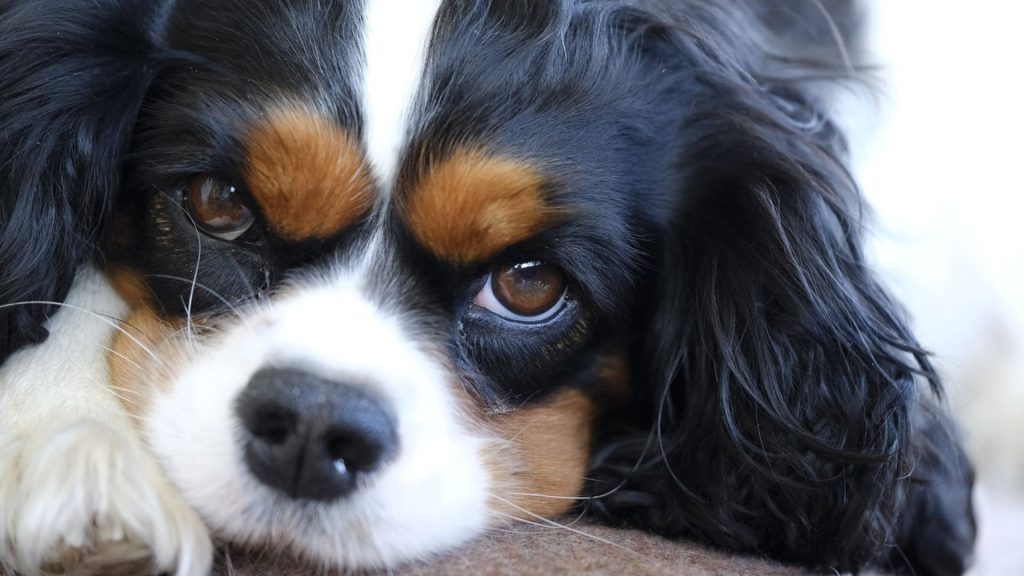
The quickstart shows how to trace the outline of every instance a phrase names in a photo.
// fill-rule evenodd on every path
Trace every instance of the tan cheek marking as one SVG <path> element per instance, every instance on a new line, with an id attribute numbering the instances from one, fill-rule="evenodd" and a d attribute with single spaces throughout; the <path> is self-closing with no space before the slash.
<path id="1" fill-rule="evenodd" d="M 523 161 L 489 155 L 477 149 L 460 149 L 422 176 L 405 198 L 401 208 L 409 227 L 419 243 L 443 260 L 455 264 L 463 264 L 481 261 L 514 244 L 524 241 L 548 225 L 556 213 L 544 198 L 544 179 L 536 169 Z"/>
<path id="2" fill-rule="evenodd" d="M 565 513 L 577 503 L 564 497 L 577 497 L 581 491 L 591 452 L 592 429 L 596 411 L 595 403 L 579 390 L 566 390 L 558 393 L 543 404 L 528 407 L 494 418 L 490 425 L 504 441 L 506 447 L 488 453 L 488 466 L 491 471 L 494 493 L 498 496 L 492 504 L 496 511 L 529 520 L 535 515 L 550 517 Z"/>
<path id="3" fill-rule="evenodd" d="M 275 233 L 289 240 L 299 240 L 325 238 L 341 232 L 368 212 L 372 204 L 372 181 L 362 152 L 353 137 L 333 121 L 296 104 L 269 112 L 266 119 L 246 134 L 247 180 L 251 192 Z"/>
<path id="4" fill-rule="evenodd" d="M 123 267 L 118 266 L 110 268 L 106 272 L 107 276 L 112 286 L 118 293 L 130 306 L 134 307 L 139 304 L 146 303 L 152 300 L 152 295 L 142 276 L 133 270 Z"/>
<path id="5" fill-rule="evenodd" d="M 172 344 L 183 322 L 162 319 L 152 305 L 149 291 L 141 277 L 127 269 L 114 269 L 107 272 L 114 289 L 130 304 L 131 312 L 120 323 L 107 355 L 111 386 L 125 408 L 132 415 L 143 415 L 148 411 L 154 392 L 166 388 L 174 378 L 173 367 L 184 366 L 187 360 L 184 347 Z"/>

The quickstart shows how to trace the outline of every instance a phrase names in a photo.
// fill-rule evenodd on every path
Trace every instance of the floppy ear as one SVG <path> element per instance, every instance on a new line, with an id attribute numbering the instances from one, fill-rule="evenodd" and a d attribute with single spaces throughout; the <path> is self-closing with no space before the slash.
<path id="1" fill-rule="evenodd" d="M 0 306 L 29 301 L 62 301 L 79 267 L 103 240 L 113 197 L 119 187 L 120 169 L 144 93 L 154 73 L 152 38 L 160 2 L 148 0 L 1 0 L 0 5 Z M 42 305 L 0 307 L 0 363 L 21 345 L 42 341 L 48 335 L 42 324 L 54 307 Z"/>
<path id="2" fill-rule="evenodd" d="M 843 139 L 804 82 L 810 77 L 835 74 L 833 67 L 801 68 L 795 59 L 769 65 L 725 35 L 716 49 L 729 56 L 714 62 L 703 56 L 712 37 L 696 33 L 675 38 L 673 46 L 685 69 L 703 68 L 680 76 L 677 101 L 687 103 L 679 126 L 678 177 L 665 221 L 654 224 L 659 248 L 651 255 L 657 269 L 648 288 L 639 344 L 633 357 L 637 434 L 610 438 L 595 460 L 592 507 L 600 514 L 667 533 L 691 535 L 730 549 L 756 551 L 815 568 L 857 569 L 893 551 L 917 450 L 913 445 L 913 414 L 923 380 L 940 392 L 935 373 L 901 317 L 899 309 L 879 285 L 861 253 L 863 200 L 842 162 Z M 959 453 L 947 435 L 938 451 Z M 774 68 L 789 73 L 769 78 L 754 73 Z M 747 71 L 730 68 L 730 62 L 748 62 Z"/>
<path id="3" fill-rule="evenodd" d="M 726 547 L 758 550 L 797 562 L 814 564 L 821 556 L 845 569 L 855 568 L 892 539 L 900 479 L 908 473 L 909 409 L 916 395 L 915 374 L 933 374 L 895 308 L 866 267 L 860 249 L 856 190 L 826 149 L 749 103 L 717 99 L 737 116 L 726 131 L 709 134 L 700 155 L 683 161 L 693 167 L 672 227 L 662 236 L 659 273 L 638 366 L 646 366 L 638 392 L 657 431 L 650 453 L 664 458 L 650 470 L 661 484 L 642 487 L 668 499 L 641 511 L 643 523 L 663 530 L 694 533 Z"/>

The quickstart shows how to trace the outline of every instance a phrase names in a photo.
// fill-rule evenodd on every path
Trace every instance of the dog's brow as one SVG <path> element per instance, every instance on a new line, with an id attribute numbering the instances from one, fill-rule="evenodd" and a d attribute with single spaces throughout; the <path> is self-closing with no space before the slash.
<path id="1" fill-rule="evenodd" d="M 365 159 L 355 139 L 334 121 L 300 105 L 290 105 L 273 110 L 257 125 L 246 134 L 246 177 L 252 194 L 264 213 L 272 230 L 286 239 L 295 240 L 329 237 L 342 231 L 368 212 L 373 202 L 372 181 Z"/>
<path id="2" fill-rule="evenodd" d="M 553 221 L 557 212 L 544 195 L 544 179 L 541 173 L 527 162 L 511 158 L 491 155 L 474 148 L 459 149 L 442 162 L 427 169 L 410 190 L 403 191 L 400 209 L 411 231 L 419 243 L 442 260 L 459 265 L 482 261 L 517 243 L 521 242 L 540 232 Z"/>

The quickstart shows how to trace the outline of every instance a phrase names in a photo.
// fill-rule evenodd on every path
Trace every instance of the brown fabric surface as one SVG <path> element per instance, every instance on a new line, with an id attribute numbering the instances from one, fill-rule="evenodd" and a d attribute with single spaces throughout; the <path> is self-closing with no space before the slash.
<path id="1" fill-rule="evenodd" d="M 759 558 L 735 555 L 710 549 L 688 541 L 664 539 L 641 531 L 617 529 L 575 522 L 571 528 L 577 532 L 554 528 L 528 527 L 494 532 L 468 545 L 426 562 L 421 562 L 390 571 L 362 573 L 368 576 L 490 576 L 571 575 L 575 574 L 629 576 L 712 576 L 802 576 L 804 571 Z M 238 550 L 221 550 L 214 572 L 215 576 L 322 576 L 349 574 L 344 571 L 325 571 L 291 558 Z M 118 576 L 139 575 L 136 568 L 118 572 Z M 97 575 L 115 576 L 107 570 L 101 570 Z M 6 576 L 1 568 L 0 576 Z"/>
<path id="2" fill-rule="evenodd" d="M 440 575 L 453 576 L 557 575 L 571 574 L 616 575 L 691 575 L 695 576 L 718 575 L 797 576 L 805 572 L 762 559 L 729 554 L 709 549 L 687 541 L 672 541 L 642 532 L 576 523 L 571 527 L 584 534 L 553 528 L 528 527 L 495 532 L 469 545 L 430 561 L 374 575 L 417 576 Z M 216 572 L 218 576 L 307 576 L 324 575 L 323 571 L 307 568 L 292 560 L 231 551 L 219 560 Z"/>

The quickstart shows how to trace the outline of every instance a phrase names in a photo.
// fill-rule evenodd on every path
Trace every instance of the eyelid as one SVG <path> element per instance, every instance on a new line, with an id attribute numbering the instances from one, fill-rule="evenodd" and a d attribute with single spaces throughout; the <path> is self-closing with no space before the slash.
<path id="1" fill-rule="evenodd" d="M 541 314 L 534 316 L 522 316 L 511 311 L 499 301 L 493 290 L 493 274 L 488 274 L 484 285 L 473 300 L 474 305 L 487 310 L 505 319 L 525 324 L 540 324 L 556 316 L 565 306 L 569 291 L 568 284 L 563 290 L 556 304 Z"/>

